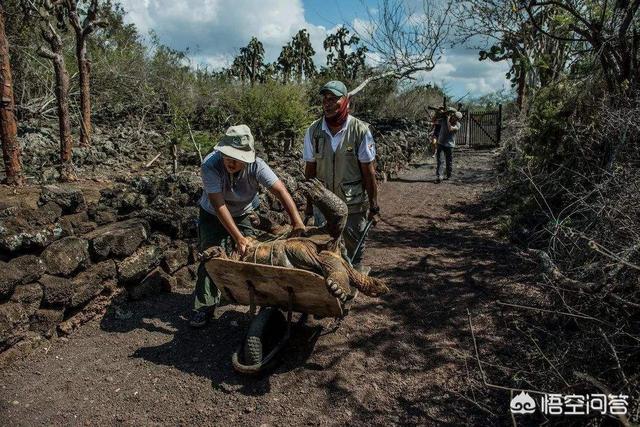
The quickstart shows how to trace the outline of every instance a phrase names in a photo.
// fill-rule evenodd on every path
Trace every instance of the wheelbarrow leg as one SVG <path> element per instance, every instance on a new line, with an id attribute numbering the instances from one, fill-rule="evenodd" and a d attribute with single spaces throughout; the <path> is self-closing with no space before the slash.
<path id="1" fill-rule="evenodd" d="M 287 321 L 287 325 L 286 338 L 287 340 L 290 336 L 291 325 L 293 309 L 293 303 L 294 293 L 292 288 L 291 287 L 287 287 L 288 295 L 288 304 Z"/>
<path id="2" fill-rule="evenodd" d="M 250 303 L 250 309 L 249 313 L 250 313 L 252 319 L 254 318 L 256 314 L 255 293 L 255 287 L 251 281 L 247 279 L 247 285 L 249 293 Z"/>

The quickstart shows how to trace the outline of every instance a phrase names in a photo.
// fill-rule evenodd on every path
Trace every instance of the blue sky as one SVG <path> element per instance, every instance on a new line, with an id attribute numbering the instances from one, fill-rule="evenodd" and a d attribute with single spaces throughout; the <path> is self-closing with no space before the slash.
<path id="1" fill-rule="evenodd" d="M 324 38 L 342 24 L 356 26 L 368 20 L 367 7 L 375 13 L 377 2 L 368 0 L 141 0 L 120 0 L 127 14 L 126 20 L 135 24 L 144 35 L 152 29 L 164 44 L 180 50 L 188 48 L 193 62 L 215 68 L 227 66 L 239 49 L 247 44 L 251 37 L 255 36 L 265 45 L 266 61 L 274 61 L 282 48 L 300 28 L 305 28 L 309 31 L 316 54 L 314 58 L 317 65 L 324 65 L 326 57 L 322 45 Z M 457 98 L 468 93 L 471 97 L 483 95 L 497 90 L 510 88 L 505 76 L 507 65 L 503 63 L 480 62 L 476 51 L 457 47 L 445 49 L 436 67 L 430 72 L 417 74 L 418 83 L 432 82 L 447 88 L 448 93 Z"/>

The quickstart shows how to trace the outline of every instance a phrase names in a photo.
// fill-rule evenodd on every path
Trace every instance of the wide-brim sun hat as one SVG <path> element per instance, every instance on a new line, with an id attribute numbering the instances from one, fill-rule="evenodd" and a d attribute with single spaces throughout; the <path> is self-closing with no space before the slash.
<path id="1" fill-rule="evenodd" d="M 224 155 L 246 163 L 254 163 L 256 157 L 254 139 L 252 134 L 248 126 L 243 124 L 229 127 L 223 136 L 215 147 L 215 149 Z"/>

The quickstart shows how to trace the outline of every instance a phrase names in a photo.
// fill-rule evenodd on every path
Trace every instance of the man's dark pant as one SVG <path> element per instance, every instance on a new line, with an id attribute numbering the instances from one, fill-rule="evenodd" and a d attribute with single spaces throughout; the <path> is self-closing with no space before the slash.
<path id="1" fill-rule="evenodd" d="M 442 171 L 443 161 L 442 157 L 444 156 L 446 164 L 446 168 L 445 172 L 447 178 L 450 178 L 452 173 L 452 155 L 453 147 L 449 147 L 438 144 L 436 154 L 437 161 L 437 165 L 436 174 L 438 178 L 442 178 Z"/>
<path id="2" fill-rule="evenodd" d="M 198 245 L 201 252 L 213 246 L 221 246 L 226 248 L 232 241 L 230 235 L 216 216 L 200 208 L 199 214 L 198 237 Z M 196 284 L 194 294 L 194 310 L 208 310 L 213 311 L 220 302 L 221 295 L 219 290 L 209 277 L 203 261 L 198 266 Z M 255 234 L 247 214 L 242 216 L 233 218 L 241 233 L 246 236 Z"/>

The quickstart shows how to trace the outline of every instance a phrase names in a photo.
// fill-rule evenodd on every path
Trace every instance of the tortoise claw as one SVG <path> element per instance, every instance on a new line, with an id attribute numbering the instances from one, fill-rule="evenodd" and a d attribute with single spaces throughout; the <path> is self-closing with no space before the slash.
<path id="1" fill-rule="evenodd" d="M 347 296 L 343 289 L 336 283 L 328 279 L 327 283 L 327 287 L 331 295 L 339 299 L 344 302 L 344 300 Z"/>

